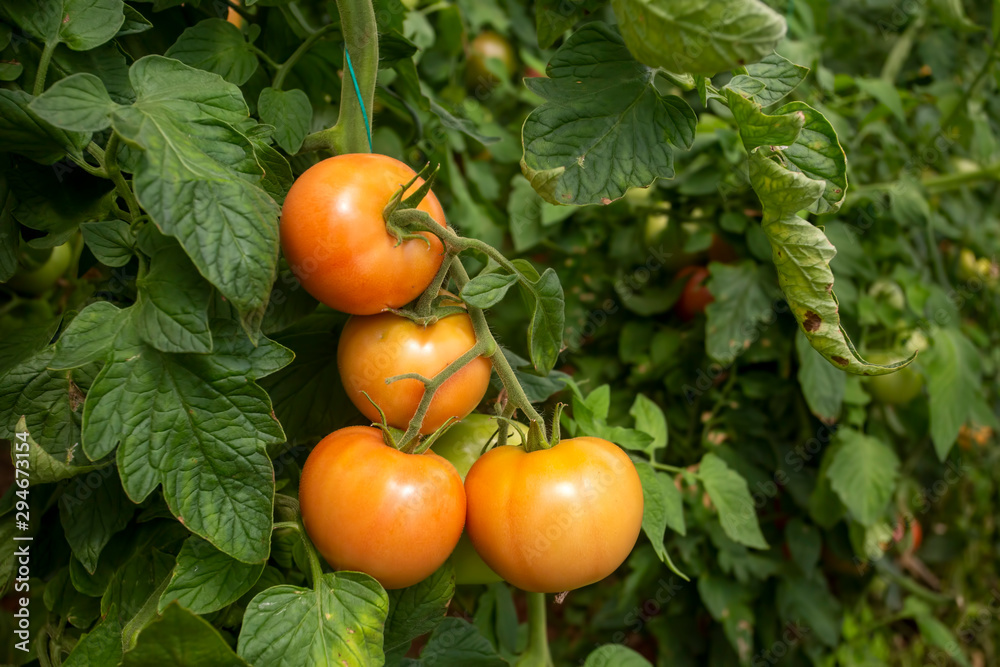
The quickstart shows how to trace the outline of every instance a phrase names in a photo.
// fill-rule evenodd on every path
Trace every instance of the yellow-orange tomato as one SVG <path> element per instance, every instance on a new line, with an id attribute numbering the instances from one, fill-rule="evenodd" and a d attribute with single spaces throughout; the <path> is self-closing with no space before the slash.
<path id="1" fill-rule="evenodd" d="M 403 453 L 385 444 L 381 430 L 372 427 L 354 426 L 335 431 L 322 440 L 309 455 L 303 468 L 299 491 L 302 519 L 309 537 L 330 565 L 339 570 L 356 570 L 372 575 L 387 589 L 403 588 L 418 583 L 439 568 L 453 551 L 462 533 L 465 516 L 466 500 L 461 478 L 451 463 L 432 452 L 416 455 Z"/>
<path id="2" fill-rule="evenodd" d="M 552 593 L 575 589 L 599 581 L 617 569 L 632 550 L 641 529 L 643 510 L 642 485 L 633 463 L 621 449 L 604 439 L 580 437 L 562 441 L 552 448 L 528 453 L 520 446 L 502 446 L 489 451 L 473 464 L 465 480 L 467 503 L 466 531 L 481 558 L 505 580 L 526 591 Z"/>
<path id="3" fill-rule="evenodd" d="M 352 317 L 343 329 L 338 348 L 338 365 L 343 385 L 351 400 L 365 416 L 374 421 L 379 420 L 379 414 L 362 392 L 366 393 L 384 411 L 388 424 L 400 428 L 407 427 L 424 393 L 424 385 L 417 379 L 402 379 L 386 385 L 386 378 L 407 373 L 415 373 L 431 378 L 473 347 L 476 341 L 472 323 L 468 315 L 463 313 L 449 316 L 425 327 L 391 312 L 363 317 Z M 461 419 L 468 415 L 481 401 L 488 387 L 492 366 L 488 358 L 478 357 L 446 381 L 438 390 L 423 421 L 421 433 L 432 433 L 450 417 Z"/>
<path id="4" fill-rule="evenodd" d="M 410 239 L 397 246 L 396 238 L 386 231 L 383 210 L 394 193 L 414 176 L 413 170 L 403 163 L 388 156 L 373 154 L 346 154 L 324 160 L 304 172 L 291 187 L 283 205 L 280 227 L 282 250 L 293 272 L 308 292 L 324 304 L 346 313 L 366 315 L 405 305 L 420 295 L 430 284 L 443 259 L 443 247 L 439 239 L 426 232 L 421 234 L 429 240 Z M 444 211 L 431 191 L 417 207 L 445 227 Z M 407 192 L 415 190 L 423 182 L 419 179 Z"/>

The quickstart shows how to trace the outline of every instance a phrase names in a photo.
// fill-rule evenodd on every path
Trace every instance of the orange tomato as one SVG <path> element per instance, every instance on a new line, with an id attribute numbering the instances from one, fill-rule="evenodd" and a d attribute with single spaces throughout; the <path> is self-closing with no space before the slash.
<path id="1" fill-rule="evenodd" d="M 475 462 L 466 477 L 467 510 L 466 531 L 480 557 L 504 579 L 525 591 L 553 593 L 575 589 L 601 580 L 618 568 L 632 550 L 642 526 L 643 496 L 640 479 L 630 459 L 620 448 L 605 439 L 580 437 L 562 441 L 552 448 L 528 453 L 520 446 L 496 447 Z"/>
<path id="2" fill-rule="evenodd" d="M 343 329 L 338 348 L 338 365 L 342 382 L 348 396 L 361 412 L 374 422 L 380 418 L 378 412 L 362 392 L 366 393 L 384 412 L 389 425 L 406 429 L 424 393 L 424 385 L 417 379 L 405 379 L 386 384 L 386 378 L 407 373 L 415 373 L 431 378 L 474 346 L 476 339 L 471 319 L 465 313 L 448 316 L 426 327 L 391 312 L 363 317 L 352 317 Z M 432 433 L 450 417 L 461 419 L 471 413 L 482 399 L 488 387 L 492 366 L 488 358 L 479 356 L 446 381 L 438 390 L 423 421 L 421 433 Z"/>
<path id="3" fill-rule="evenodd" d="M 293 272 L 308 292 L 324 304 L 346 313 L 367 315 L 402 306 L 417 298 L 430 284 L 443 260 L 443 246 L 438 238 L 427 232 L 422 233 L 429 243 L 412 238 L 397 246 L 396 238 L 386 231 L 382 211 L 394 193 L 414 176 L 413 170 L 403 163 L 388 156 L 373 154 L 346 154 L 327 159 L 308 169 L 293 184 L 283 204 L 280 227 L 282 250 Z M 443 209 L 433 193 L 429 193 L 417 208 L 428 213 L 437 223 L 446 226 Z M 406 193 L 414 191 L 423 182 L 418 180 Z"/>
<path id="4" fill-rule="evenodd" d="M 330 565 L 337 570 L 356 570 L 372 575 L 387 589 L 403 588 L 418 583 L 439 568 L 453 551 L 462 533 L 466 508 L 466 499 L 461 478 L 452 464 L 432 452 L 417 455 L 407 454 L 386 445 L 380 429 L 355 425 L 335 431 L 322 440 L 309 455 L 303 468 L 299 491 L 302 519 L 309 537 Z"/>
<path id="5" fill-rule="evenodd" d="M 708 268 L 697 266 L 688 266 L 678 272 L 676 279 L 688 278 L 686 283 L 675 307 L 676 312 L 682 320 L 689 321 L 699 314 L 703 313 L 708 304 L 714 302 L 714 297 L 704 284 L 709 276 Z"/>

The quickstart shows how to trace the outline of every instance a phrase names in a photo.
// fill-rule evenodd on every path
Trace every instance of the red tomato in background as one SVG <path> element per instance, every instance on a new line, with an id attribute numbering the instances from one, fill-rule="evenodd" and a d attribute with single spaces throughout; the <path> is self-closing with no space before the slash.
<path id="1" fill-rule="evenodd" d="M 709 276 L 709 272 L 707 268 L 699 266 L 688 266 L 678 272 L 675 280 L 688 279 L 674 308 L 681 320 L 690 321 L 699 314 L 704 313 L 706 306 L 714 301 L 712 294 L 704 284 Z"/>

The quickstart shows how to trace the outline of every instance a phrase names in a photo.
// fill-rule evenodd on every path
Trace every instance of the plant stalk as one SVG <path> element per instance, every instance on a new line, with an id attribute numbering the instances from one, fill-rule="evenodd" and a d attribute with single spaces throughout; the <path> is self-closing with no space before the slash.
<path id="1" fill-rule="evenodd" d="M 529 593 L 527 595 L 527 604 L 529 635 L 527 648 L 516 663 L 517 667 L 553 667 L 553 663 L 549 649 L 547 635 L 546 610 L 546 598 L 544 593 Z"/>
<path id="2" fill-rule="evenodd" d="M 141 209 L 133 191 L 124 178 L 119 166 L 117 156 L 120 139 L 117 132 L 112 131 L 104 152 L 104 167 L 114 184 L 120 196 L 126 201 L 132 221 L 137 220 L 141 214 Z"/>
<path id="3" fill-rule="evenodd" d="M 44 92 L 47 72 L 55 49 L 58 45 L 58 40 L 47 42 L 43 48 L 40 58 L 33 87 L 33 95 L 37 97 Z"/>
<path id="4" fill-rule="evenodd" d="M 311 33 L 289 57 L 282 64 L 278 66 L 271 86 L 276 90 L 281 90 L 285 79 L 288 74 L 306 52 L 321 38 L 338 27 L 332 24 L 328 24 Z"/>

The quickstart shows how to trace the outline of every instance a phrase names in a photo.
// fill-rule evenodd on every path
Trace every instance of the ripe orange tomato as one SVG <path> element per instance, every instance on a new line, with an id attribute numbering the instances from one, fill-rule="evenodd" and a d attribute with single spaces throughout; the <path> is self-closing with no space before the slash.
<path id="1" fill-rule="evenodd" d="M 415 413 L 424 391 L 424 385 L 417 379 L 406 379 L 386 384 L 386 378 L 407 373 L 415 373 L 431 378 L 471 348 L 476 341 L 471 319 L 465 313 L 448 316 L 426 327 L 391 312 L 363 317 L 352 317 L 343 329 L 338 348 L 338 365 L 343 385 L 350 399 L 365 416 L 374 421 L 379 420 L 379 414 L 362 392 L 366 392 L 383 410 L 389 425 L 405 429 Z M 438 390 L 423 421 L 421 433 L 432 433 L 450 417 L 461 419 L 468 415 L 481 401 L 488 387 L 492 366 L 488 358 L 478 357 L 451 377 Z"/>
<path id="2" fill-rule="evenodd" d="M 418 239 L 410 239 L 397 246 L 397 240 L 384 229 L 383 209 L 394 193 L 414 176 L 413 170 L 403 163 L 388 156 L 373 154 L 346 154 L 324 160 L 304 172 L 291 187 L 282 209 L 280 232 L 283 252 L 293 272 L 308 292 L 324 304 L 349 314 L 372 314 L 405 305 L 420 295 L 431 282 L 443 259 L 443 247 L 439 239 L 427 232 L 423 233 L 430 245 Z M 446 227 L 443 209 L 433 193 L 429 193 L 417 207 Z M 419 180 L 407 192 L 411 192 L 423 182 Z"/>
<path id="3" fill-rule="evenodd" d="M 688 278 L 675 309 L 680 318 L 685 321 L 690 321 L 697 315 L 703 313 L 708 304 L 714 302 L 714 297 L 704 284 L 709 276 L 708 268 L 697 266 L 688 266 L 678 272 L 676 279 Z"/>
<path id="4" fill-rule="evenodd" d="M 472 466 L 466 478 L 467 509 L 466 532 L 483 560 L 504 579 L 525 591 L 552 593 L 575 589 L 601 580 L 618 568 L 632 550 L 642 526 L 643 496 L 640 479 L 630 459 L 620 448 L 605 439 L 580 437 L 562 441 L 552 448 L 528 453 L 520 446 L 496 447 L 485 454 Z"/>
<path id="5" fill-rule="evenodd" d="M 303 468 L 299 491 L 302 519 L 309 537 L 329 564 L 336 569 L 362 571 L 374 577 L 387 589 L 403 588 L 418 583 L 439 568 L 453 551 L 462 533 L 466 508 L 466 500 L 461 477 L 447 460 L 431 452 L 418 455 L 407 454 L 386 445 L 379 428 L 354 426 L 335 431 L 322 440 L 309 455 Z"/>

